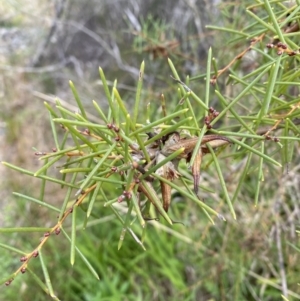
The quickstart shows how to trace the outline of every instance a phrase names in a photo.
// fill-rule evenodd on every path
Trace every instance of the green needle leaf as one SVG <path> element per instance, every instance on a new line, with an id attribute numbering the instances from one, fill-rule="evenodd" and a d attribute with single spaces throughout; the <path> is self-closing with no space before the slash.
<path id="1" fill-rule="evenodd" d="M 139 105 L 142 91 L 143 81 L 144 71 L 145 65 L 144 60 L 141 65 L 140 70 L 138 82 L 136 93 L 135 103 L 134 108 L 134 112 L 132 121 L 134 126 L 135 126 L 139 112 Z"/>
<path id="2" fill-rule="evenodd" d="M 73 206 L 72 219 L 72 223 L 71 240 L 71 244 L 70 261 L 72 266 L 74 265 L 75 261 L 75 256 L 76 238 L 76 218 L 77 206 Z"/>
<path id="3" fill-rule="evenodd" d="M 80 257 L 86 265 L 87 267 L 95 277 L 97 280 L 101 280 L 100 279 L 98 274 L 88 260 L 80 250 L 75 246 L 76 251 L 79 255 Z M 63 233 L 70 242 L 71 242 L 71 238 L 69 236 L 62 227 L 61 229 Z"/>
<path id="4" fill-rule="evenodd" d="M 72 81 L 69 81 L 69 84 L 75 99 L 82 115 L 86 120 L 87 118 L 84 107 L 82 104 L 82 103 L 76 89 Z"/>
<path id="5" fill-rule="evenodd" d="M 230 138 L 232 142 L 243 147 L 257 155 L 263 158 L 267 161 L 277 166 L 282 167 L 282 165 L 278 162 L 265 154 L 264 154 L 252 147 L 236 139 L 231 137 L 232 138 Z"/>
<path id="6" fill-rule="evenodd" d="M 43 253 L 41 249 L 39 249 L 39 257 L 40 261 L 44 276 L 46 285 L 48 289 L 49 293 L 49 295 L 53 298 L 57 298 L 54 293 L 53 287 L 51 281 L 49 274 L 48 269 L 43 257 Z"/>
<path id="7" fill-rule="evenodd" d="M 219 164 L 218 160 L 212 147 L 207 142 L 207 146 L 210 151 L 210 155 L 211 154 L 216 167 L 217 172 L 219 177 L 220 183 L 225 196 L 225 198 L 229 207 L 231 213 L 234 219 L 236 219 L 236 215 L 231 201 L 228 193 L 225 181 L 222 174 L 221 168 Z"/>

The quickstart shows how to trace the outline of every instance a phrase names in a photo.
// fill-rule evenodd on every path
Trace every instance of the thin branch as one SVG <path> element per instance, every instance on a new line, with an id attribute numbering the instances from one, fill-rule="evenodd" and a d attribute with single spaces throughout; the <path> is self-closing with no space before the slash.
<path id="1" fill-rule="evenodd" d="M 217 74 L 212 77 L 211 80 L 211 84 L 215 84 L 218 78 L 219 77 L 225 72 L 237 61 L 243 58 L 246 53 L 250 51 L 255 44 L 262 41 L 265 35 L 265 33 L 263 33 L 263 34 L 256 38 L 251 41 L 250 45 L 239 54 L 226 66 L 222 69 L 218 70 Z"/>

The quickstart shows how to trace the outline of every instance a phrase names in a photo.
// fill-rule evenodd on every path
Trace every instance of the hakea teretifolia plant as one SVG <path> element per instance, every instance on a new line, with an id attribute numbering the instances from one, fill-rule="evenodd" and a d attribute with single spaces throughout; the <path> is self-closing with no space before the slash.
<path id="1" fill-rule="evenodd" d="M 63 107 L 57 99 L 56 110 L 47 103 L 45 104 L 51 115 L 51 123 L 55 146 L 51 152 L 35 152 L 45 164 L 35 173 L 4 163 L 12 168 L 43 180 L 43 188 L 46 181 L 51 181 L 69 189 L 60 209 L 54 208 L 43 199 L 39 200 L 22 195 L 22 197 L 59 212 L 58 220 L 54 226 L 48 229 L 35 249 L 21 258 L 22 264 L 15 273 L 8 278 L 5 285 L 9 285 L 19 272 L 24 273 L 31 258 L 41 255 L 42 247 L 52 235 L 64 234 L 71 243 L 71 263 L 75 262 L 76 212 L 79 207 L 86 211 L 86 224 L 93 211 L 94 205 L 100 202 L 106 207 L 110 208 L 122 225 L 119 245 L 121 249 L 125 234 L 129 233 L 144 250 L 143 240 L 132 230 L 132 224 L 138 220 L 144 232 L 147 220 L 163 218 L 172 226 L 173 222 L 168 213 L 172 200 L 172 189 L 179 192 L 182 196 L 190 199 L 199 205 L 208 218 L 213 223 L 212 214 L 224 219 L 222 215 L 201 200 L 199 194 L 201 164 L 204 155 L 210 154 L 220 181 L 220 186 L 233 218 L 237 218 L 232 204 L 215 150 L 219 153 L 230 144 L 235 144 L 260 157 L 258 184 L 262 175 L 262 165 L 264 161 L 278 166 L 282 165 L 264 152 L 264 141 L 269 140 L 280 143 L 277 137 L 271 136 L 271 132 L 281 128 L 282 116 L 274 121 L 273 126 L 258 128 L 255 132 L 233 111 L 235 117 L 243 126 L 240 133 L 216 130 L 212 128 L 239 99 L 234 100 L 219 113 L 209 105 L 210 68 L 211 50 L 209 54 L 206 82 L 207 93 L 204 102 L 180 79 L 171 61 L 169 60 L 174 79 L 179 86 L 181 97 L 174 111 L 168 113 L 162 95 L 162 117 L 150 122 L 148 112 L 139 118 L 142 122 L 138 120 L 144 71 L 144 62 L 141 66 L 133 112 L 129 112 L 116 87 L 110 91 L 101 68 L 100 75 L 109 107 L 105 114 L 97 102 L 93 102 L 96 111 L 100 117 L 99 123 L 90 122 L 73 83 L 70 85 L 80 112 L 74 113 Z M 62 178 L 48 176 L 45 172 L 54 164 L 63 161 L 59 167 Z M 190 168 L 193 181 L 180 173 L 179 161 L 185 161 Z M 242 138 L 249 137 L 261 143 L 261 150 L 244 143 Z M 64 222 L 72 213 L 72 225 L 71 238 L 64 229 Z M 200 114 L 197 118 L 189 99 L 191 98 L 201 110 Z M 60 140 L 57 134 L 58 126 L 64 133 L 64 137 Z M 97 278 L 97 274 L 85 258 L 88 267 Z M 291 116 L 296 109 L 292 107 L 285 116 Z M 67 147 L 66 143 L 72 139 L 74 147 Z M 115 203 L 126 203 L 122 210 Z M 220 93 L 216 91 L 221 101 L 226 102 Z M 253 134 L 244 134 L 245 129 L 249 130 Z M 248 165 L 242 176 L 244 178 L 249 167 Z M 259 194 L 259 184 L 256 195 L 256 201 Z M 235 192 L 233 200 L 238 196 Z M 111 189 L 112 184 L 115 189 Z"/>
<path id="2" fill-rule="evenodd" d="M 74 113 L 66 108 L 57 99 L 56 108 L 44 103 L 50 114 L 50 121 L 54 138 L 55 147 L 49 152 L 39 151 L 35 153 L 45 163 L 37 172 L 31 172 L 4 162 L 5 166 L 42 180 L 40 199 L 19 194 L 15 195 L 59 213 L 57 221 L 51 228 L 39 228 L 44 234 L 37 246 L 28 253 L 0 243 L 3 248 L 22 254 L 20 267 L 3 281 L 8 286 L 18 274 L 28 271 L 39 279 L 27 266 L 32 258 L 39 257 L 43 268 L 46 284 L 38 283 L 56 300 L 43 257 L 42 248 L 51 236 L 63 234 L 71 243 L 71 264 L 75 262 L 76 251 L 92 273 L 98 278 L 96 271 L 76 246 L 77 209 L 83 209 L 86 213 L 85 226 L 97 203 L 109 208 L 122 225 L 118 248 L 121 248 L 126 232 L 145 250 L 143 241 L 147 220 L 152 219 L 164 220 L 171 225 L 175 222 L 169 217 L 169 210 L 172 205 L 172 191 L 178 191 L 184 197 L 196 203 L 213 224 L 212 215 L 225 218 L 199 198 L 200 174 L 203 156 L 209 153 L 220 181 L 220 192 L 235 220 L 236 216 L 232 205 L 241 191 L 242 183 L 250 171 L 254 162 L 255 172 L 254 203 L 257 204 L 264 175 L 264 166 L 280 167 L 292 161 L 295 145 L 299 140 L 299 99 L 283 91 L 297 80 L 294 70 L 280 69 L 281 65 L 299 54 L 297 46 L 291 39 L 289 34 L 299 30 L 298 21 L 294 22 L 282 29 L 278 24 L 268 1 L 264 1 L 274 23 L 274 28 L 262 21 L 256 24 L 266 24 L 264 31 L 259 30 L 255 35 L 249 34 L 250 45 L 232 59 L 224 68 L 218 69 L 210 49 L 208 54 L 204 102 L 189 86 L 189 79 L 182 82 L 172 62 L 168 60 L 173 75 L 173 79 L 178 85 L 179 99 L 174 111 L 167 111 L 162 94 L 162 116 L 153 121 L 149 120 L 149 111 L 141 115 L 141 105 L 144 70 L 144 62 L 141 66 L 133 109 L 129 111 L 115 86 L 110 90 L 103 72 L 100 67 L 100 75 L 109 108 L 107 112 L 103 111 L 97 102 L 93 102 L 95 113 L 99 115 L 99 123 L 90 122 L 73 83 L 70 83 L 80 113 Z M 220 92 L 217 83 L 218 79 L 251 50 L 261 46 L 270 30 L 277 36 L 261 47 L 276 50 L 275 58 L 270 54 L 260 51 L 266 62 L 256 70 L 240 78 L 233 73 L 230 77 L 238 87 L 236 95 L 229 100 Z M 246 159 L 242 169 L 238 174 L 239 182 L 230 198 L 217 155 L 230 144 L 234 145 L 233 151 L 237 154 L 229 156 Z M 55 207 L 45 200 L 45 185 L 48 180 L 68 189 L 60 208 Z M 219 101 L 222 111 L 218 112 L 210 106 L 210 84 L 216 85 L 215 95 Z M 229 127 L 216 128 L 216 123 L 226 115 L 232 121 Z M 51 176 L 45 172 L 52 166 L 58 167 L 63 177 Z M 64 230 L 64 223 L 71 214 L 72 221 L 71 236 Z M 184 161 L 190 168 L 192 181 L 186 172 L 182 173 L 180 161 Z M 137 235 L 132 226 L 137 220 L 141 226 L 143 235 Z M 249 102 L 248 94 L 259 95 L 256 100 Z M 283 164 L 272 158 L 279 153 Z M 31 232 L 37 228 L 21 228 L 22 232 L 26 231 Z M 3 229 L 7 232 L 17 232 L 19 229 Z M 281 134 L 280 138 L 274 135 L 275 130 Z M 61 140 L 57 131 L 64 132 Z M 211 64 L 215 66 L 215 72 L 211 72 Z M 264 146 L 272 142 L 276 142 L 274 146 Z M 246 143 L 246 139 L 251 139 L 251 143 Z M 294 18 L 292 13 L 287 18 Z M 66 146 L 71 141 L 72 147 Z"/>
<path id="3" fill-rule="evenodd" d="M 100 74 L 110 107 L 106 115 L 95 101 L 95 108 L 102 120 L 99 124 L 89 122 L 74 85 L 70 83 L 71 87 L 81 113 L 74 113 L 65 108 L 57 101 L 56 111 L 49 104 L 45 104 L 50 112 L 52 129 L 54 136 L 55 146 L 50 153 L 37 151 L 36 155 L 46 163 L 35 173 L 25 173 L 40 178 L 44 181 L 51 181 L 68 188 L 67 195 L 60 209 L 56 209 L 59 213 L 58 220 L 54 226 L 46 231 L 37 247 L 31 252 L 21 257 L 22 264 L 14 274 L 5 282 L 8 286 L 19 272 L 24 273 L 30 260 L 40 255 L 42 247 L 52 235 L 58 235 L 62 232 L 71 242 L 73 264 L 75 259 L 75 241 L 76 209 L 83 208 L 86 212 L 87 219 L 91 216 L 95 202 L 102 202 L 113 211 L 123 226 L 119 244 L 120 249 L 126 231 L 144 248 L 143 241 L 133 231 L 131 227 L 132 222 L 137 218 L 143 229 L 147 220 L 164 218 L 170 225 L 174 223 L 168 214 L 172 199 L 172 189 L 179 191 L 184 196 L 190 198 L 199 204 L 211 221 L 210 213 L 222 217 L 213 209 L 199 199 L 198 194 L 202 157 L 209 153 L 214 153 L 215 148 L 222 148 L 231 143 L 230 139 L 224 136 L 216 134 L 207 134 L 207 130 L 212 128 L 211 124 L 220 113 L 202 103 L 204 116 L 199 122 L 190 113 L 190 109 L 181 105 L 182 108 L 168 114 L 164 111 L 163 117 L 150 123 L 142 124 L 137 122 L 144 70 L 144 62 L 141 69 L 134 108 L 133 118 L 130 114 L 115 87 L 109 91 L 104 74 L 100 68 Z M 190 167 L 193 180 L 192 186 L 193 190 L 181 188 L 180 181 L 185 184 L 191 181 L 181 174 L 178 167 L 180 160 L 184 160 Z M 46 175 L 45 171 L 62 160 L 66 161 L 57 166 L 64 177 L 60 179 Z M 70 238 L 64 229 L 64 221 L 72 214 L 72 229 Z M 114 203 L 127 203 L 127 211 L 123 217 Z M 46 201 L 30 198 L 30 200 L 50 208 Z M 60 143 L 57 133 L 58 128 L 65 133 Z M 108 193 L 107 185 L 116 187 L 115 193 Z M 72 138 L 74 146 L 66 147 L 67 138 Z M 154 184 L 159 182 L 159 190 Z M 183 89 L 185 99 L 188 97 Z M 193 132 L 199 132 L 198 137 Z M 25 172 L 19 168 L 12 168 Z M 88 267 L 95 273 L 90 265 Z"/>

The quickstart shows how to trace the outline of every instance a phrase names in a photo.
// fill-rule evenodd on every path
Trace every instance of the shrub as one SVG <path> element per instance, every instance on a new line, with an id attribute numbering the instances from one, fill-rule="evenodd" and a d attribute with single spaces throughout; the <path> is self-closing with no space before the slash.
<path id="1" fill-rule="evenodd" d="M 294 164 L 298 155 L 299 134 L 298 61 L 299 52 L 292 33 L 298 32 L 298 5 L 288 9 L 279 2 L 275 2 L 272 10 L 269 1 L 249 7 L 247 12 L 253 19 L 242 31 L 213 27 L 237 36 L 233 41 L 238 45 L 247 38 L 249 42 L 225 67 L 220 68 L 210 49 L 208 55 L 206 73 L 192 78 L 179 75 L 171 60 L 168 60 L 172 75 L 170 102 L 163 93 L 160 98 L 161 106 L 144 103 L 143 81 L 145 65 L 141 64 L 134 101 L 125 101 L 116 81 L 111 91 L 101 68 L 100 75 L 109 109 L 102 108 L 97 102 L 93 101 L 95 111 L 99 116 L 99 123 L 90 121 L 74 85 L 70 83 L 79 111 L 75 113 L 66 108 L 57 99 L 56 108 L 44 103 L 50 114 L 50 122 L 55 146 L 51 151 L 37 150 L 36 154 L 45 164 L 34 172 L 3 162 L 6 166 L 30 176 L 41 179 L 41 190 L 39 198 L 18 194 L 23 200 L 34 202 L 58 214 L 58 219 L 49 227 L 0 228 L 2 233 L 21 232 L 44 232 L 43 237 L 29 253 L 8 244 L 0 244 L 5 249 L 22 254 L 20 268 L 3 280 L 8 286 L 17 275 L 28 270 L 35 280 L 53 299 L 58 300 L 51 283 L 50 271 L 44 257 L 44 245 L 55 235 L 63 234 L 70 243 L 70 259 L 73 266 L 77 253 L 96 279 L 101 268 L 95 268 L 76 244 L 79 228 L 85 228 L 96 221 L 103 221 L 108 210 L 112 211 L 114 221 L 118 221 L 120 230 L 118 249 L 122 247 L 125 238 L 130 235 L 138 246 L 145 250 L 149 230 L 146 223 L 159 227 L 172 226 L 171 235 L 180 237 L 181 227 L 176 222 L 189 226 L 193 224 L 194 212 L 185 214 L 188 206 L 203 213 L 212 224 L 243 218 L 243 202 L 249 202 L 258 207 L 268 199 L 273 200 L 276 238 L 279 257 L 278 268 L 284 274 L 279 217 L 284 209 L 283 196 L 287 199 L 287 206 L 294 212 L 293 190 L 287 187 L 291 182 L 291 174 L 299 180 Z M 53 182 L 66 190 L 65 198 L 60 207 L 52 204 L 51 196 L 44 197 L 47 182 Z M 46 284 L 28 265 L 31 259 L 39 256 Z M 257 294 L 251 287 L 241 287 L 236 293 L 239 298 Z M 281 273 L 282 295 L 297 295 L 286 288 L 286 276 Z M 201 290 L 216 297 L 215 284 L 211 281 Z M 198 92 L 195 82 L 205 79 L 205 93 Z M 228 79 L 226 87 L 218 83 L 220 77 L 226 74 Z M 233 279 L 220 279 L 229 291 Z M 183 290 L 183 284 L 172 279 L 174 286 Z M 253 57 L 248 65 L 243 63 L 250 52 Z M 50 171 L 53 166 L 59 169 L 61 175 Z M 273 294 L 275 285 L 270 285 L 269 297 Z M 242 239 L 239 247 L 244 248 L 247 241 Z M 126 283 L 118 293 L 126 292 Z M 107 219 L 106 224 L 116 224 Z M 230 13 L 229 5 L 224 13 Z"/>

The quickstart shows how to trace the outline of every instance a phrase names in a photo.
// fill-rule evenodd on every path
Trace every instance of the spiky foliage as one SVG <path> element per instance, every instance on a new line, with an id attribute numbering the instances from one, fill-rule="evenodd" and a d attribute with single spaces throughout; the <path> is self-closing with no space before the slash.
<path id="1" fill-rule="evenodd" d="M 32 201 L 58 214 L 58 219 L 48 228 L 1 228 L 1 232 L 44 232 L 43 239 L 28 253 L 5 244 L 0 245 L 9 250 L 23 254 L 20 266 L 15 273 L 5 278 L 6 284 L 10 284 L 17 274 L 29 271 L 40 286 L 54 299 L 58 299 L 51 283 L 50 272 L 44 258 L 44 246 L 54 237 L 62 232 L 70 243 L 71 264 L 74 264 L 76 252 L 97 279 L 99 273 L 106 279 L 105 271 L 97 263 L 91 264 L 80 247 L 76 245 L 78 228 L 86 228 L 96 221 L 101 222 L 108 209 L 113 215 L 111 223 L 118 220 L 119 240 L 116 247 L 120 249 L 128 233 L 139 246 L 161 252 L 162 248 L 171 248 L 165 257 L 161 256 L 168 279 L 161 283 L 160 292 L 165 298 L 198 299 L 199 294 L 224 298 L 234 295 L 235 300 L 259 299 L 270 300 L 281 291 L 283 295 L 298 298 L 294 285 L 286 275 L 283 259 L 291 249 L 282 239 L 282 231 L 286 225 L 280 219 L 290 213 L 289 222 L 294 224 L 297 211 L 297 199 L 293 195 L 292 179 L 300 180 L 294 163 L 299 155 L 299 99 L 293 88 L 298 86 L 298 49 L 291 32 L 299 31 L 298 16 L 299 6 L 286 7 L 275 0 L 273 10 L 268 0 L 249 7 L 248 14 L 253 18 L 242 33 L 227 29 L 227 33 L 239 36 L 234 41 L 239 43 L 247 38 L 250 43 L 239 51 L 227 66 L 220 68 L 209 50 L 206 73 L 191 80 L 178 72 L 169 59 L 169 64 L 175 85 L 171 85 L 173 106 L 161 95 L 162 109 L 149 107 L 144 101 L 142 85 L 145 65 L 141 65 L 134 102 L 126 102 L 116 83 L 111 91 L 101 68 L 100 75 L 109 109 L 104 109 L 96 101 L 92 103 L 99 116 L 99 123 L 91 122 L 73 84 L 71 88 L 78 106 L 78 113 L 67 110 L 58 100 L 55 108 L 45 104 L 49 111 L 55 147 L 50 151 L 37 151 L 36 155 L 45 163 L 41 168 L 33 172 L 5 163 L 9 167 L 40 179 L 42 187 L 39 199 L 24 195 L 18 195 L 28 201 Z M 261 243 L 266 229 L 250 231 L 248 236 L 236 241 L 240 230 L 232 221 L 237 218 L 239 222 L 254 227 L 251 221 L 245 220 L 245 201 L 259 208 L 268 204 L 267 200 L 273 201 L 273 211 L 266 211 L 265 219 L 274 219 L 273 229 L 279 261 L 268 262 L 268 267 L 264 266 L 262 257 L 257 258 L 249 245 Z M 186 290 L 185 284 L 177 273 L 185 268 L 175 260 L 177 269 L 172 269 L 172 249 L 182 249 L 174 243 L 174 238 L 191 244 L 191 254 L 201 250 L 199 267 L 190 266 L 200 274 L 212 269 L 209 280 L 203 285 L 187 271 L 193 285 Z M 189 230 L 199 222 L 202 212 L 209 218 L 202 222 L 206 226 L 200 241 L 209 235 L 212 241 L 217 240 L 223 244 L 222 253 L 236 252 L 232 260 L 229 256 L 222 262 L 216 259 L 216 251 L 197 242 L 200 235 L 191 234 L 182 226 L 174 225 L 174 221 L 183 222 Z M 67 189 L 65 198 L 60 207 L 51 205 L 51 198 L 43 199 L 46 182 L 53 182 Z M 45 279 L 45 285 L 28 265 L 38 255 Z M 206 91 L 201 95 L 193 86 L 193 82 L 205 78 Z M 137 294 L 154 297 L 149 291 L 134 286 L 135 279 L 127 282 Z M 222 225 L 227 218 L 229 232 L 212 231 L 210 224 Z M 256 59 L 249 65 L 240 64 L 250 52 Z M 148 223 L 161 229 L 157 239 L 153 239 L 152 228 L 147 227 Z M 227 77 L 231 86 L 226 91 L 219 81 L 221 77 Z M 52 166 L 58 167 L 62 176 L 47 174 Z M 278 270 L 281 287 L 271 279 Z M 126 296 L 126 286 L 116 292 L 120 298 Z M 176 259 L 181 258 L 188 267 L 189 257 L 184 258 L 177 254 Z M 172 242 L 165 237 L 164 231 L 172 233 Z M 262 242 L 262 248 L 266 254 L 271 249 Z M 251 249 L 243 259 L 242 249 Z M 123 270 L 115 262 L 113 270 Z M 151 273 L 146 278 L 151 286 Z M 160 219 L 155 222 L 148 222 L 149 219 Z M 165 221 L 174 228 L 165 227 Z M 132 270 L 126 265 L 129 275 Z M 72 225 L 68 229 L 68 219 Z M 232 230 L 236 235 L 228 235 Z M 187 205 L 194 210 L 188 211 Z"/>

